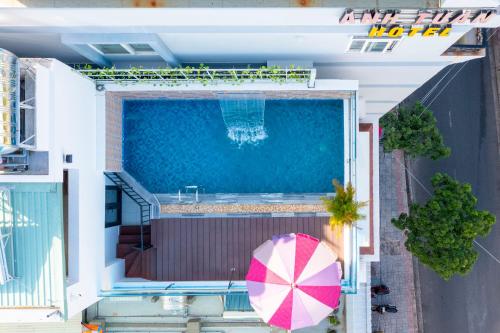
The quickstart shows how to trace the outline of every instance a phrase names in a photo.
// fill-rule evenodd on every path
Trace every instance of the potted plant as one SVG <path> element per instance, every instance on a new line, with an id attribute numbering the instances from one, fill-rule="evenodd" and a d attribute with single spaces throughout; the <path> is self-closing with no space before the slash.
<path id="1" fill-rule="evenodd" d="M 350 182 L 349 182 L 345 188 L 337 180 L 333 180 L 332 182 L 335 189 L 335 196 L 329 197 L 321 197 L 327 211 L 331 214 L 330 219 L 330 226 L 334 229 L 341 230 L 342 226 L 347 225 L 351 225 L 364 217 L 359 211 L 361 208 L 366 206 L 367 202 L 359 202 L 355 200 L 355 190 Z"/>
<path id="2" fill-rule="evenodd" d="M 341 324 L 339 319 L 337 315 L 333 313 L 328 318 L 330 326 L 327 331 L 327 333 L 336 333 L 337 331 L 335 328 L 335 327 L 340 325 Z"/>
<path id="3" fill-rule="evenodd" d="M 333 314 L 328 317 L 330 325 L 335 326 L 336 326 L 340 325 L 340 321 L 336 314 Z"/>

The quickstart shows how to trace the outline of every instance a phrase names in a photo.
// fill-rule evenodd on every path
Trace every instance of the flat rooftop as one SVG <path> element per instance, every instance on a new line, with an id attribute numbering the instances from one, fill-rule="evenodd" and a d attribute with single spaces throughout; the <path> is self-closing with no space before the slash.
<path id="1" fill-rule="evenodd" d="M 149 271 L 147 275 L 151 280 L 164 281 L 236 281 L 245 279 L 253 251 L 264 242 L 276 235 L 291 233 L 305 233 L 324 241 L 339 257 L 339 261 L 343 262 L 344 256 L 344 245 L 342 232 L 331 231 L 328 217 L 317 217 L 309 217 L 229 218 L 168 218 L 152 220 L 151 233 L 151 241 L 155 254 L 151 256 L 149 265 L 145 265 Z"/>
<path id="2" fill-rule="evenodd" d="M 254 8 L 263 7 L 327 7 L 368 8 L 440 8 L 440 0 L 415 0 L 411 1 L 375 0 L 360 0 L 354 2 L 351 0 L 218 0 L 212 1 L 170 0 L 110 0 L 92 1 L 87 4 L 79 0 L 40 1 L 26 0 L 13 0 L 3 7 L 29 7 L 33 8 L 42 7 L 67 8 L 75 7 L 84 8 L 97 8 L 101 7 L 110 8 L 167 8 L 171 7 L 184 8 L 208 8 L 206 7 L 221 8 L 248 7 Z"/>

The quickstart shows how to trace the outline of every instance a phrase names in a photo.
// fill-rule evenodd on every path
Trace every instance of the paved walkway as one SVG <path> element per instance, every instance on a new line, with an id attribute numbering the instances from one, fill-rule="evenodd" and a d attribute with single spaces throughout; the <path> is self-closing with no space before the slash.
<path id="1" fill-rule="evenodd" d="M 380 296 L 372 300 L 372 304 L 392 304 L 398 306 L 398 314 L 387 313 L 383 315 L 372 312 L 372 323 L 373 331 L 381 330 L 385 333 L 418 333 L 418 326 L 416 306 L 412 255 L 404 248 L 404 238 L 402 232 L 394 227 L 390 221 L 392 217 L 396 217 L 402 212 L 407 212 L 407 204 L 406 185 L 402 154 L 400 151 L 392 154 L 385 154 L 380 147 L 380 204 L 381 210 L 380 233 L 380 262 L 372 262 L 372 286 L 382 282 L 387 285 L 392 292 L 388 295 Z"/>

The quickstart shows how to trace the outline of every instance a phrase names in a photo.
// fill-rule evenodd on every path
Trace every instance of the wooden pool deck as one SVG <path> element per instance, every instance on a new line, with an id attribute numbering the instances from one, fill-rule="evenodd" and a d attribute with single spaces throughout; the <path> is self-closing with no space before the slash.
<path id="1" fill-rule="evenodd" d="M 343 238 L 342 233 L 332 231 L 328 223 L 328 217 L 310 217 L 240 218 L 168 218 L 152 220 L 151 233 L 152 255 L 148 257 L 149 264 L 142 266 L 147 269 L 145 276 L 152 280 L 163 281 L 217 281 L 244 280 L 248 269 L 253 250 L 265 241 L 275 235 L 290 233 L 305 233 L 320 239 L 330 246 L 337 254 L 341 263 L 343 259 Z"/>

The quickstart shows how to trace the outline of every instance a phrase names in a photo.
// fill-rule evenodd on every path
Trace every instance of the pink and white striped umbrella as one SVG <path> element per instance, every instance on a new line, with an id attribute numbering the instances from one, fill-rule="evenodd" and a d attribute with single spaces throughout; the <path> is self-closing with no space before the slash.
<path id="1" fill-rule="evenodd" d="M 290 330 L 316 325 L 337 307 L 341 291 L 340 282 L 342 272 L 335 253 L 326 245 L 322 243 L 317 239 L 305 234 L 290 234 L 275 237 L 264 243 L 254 251 L 253 256 L 246 279 L 250 302 L 252 306 L 262 319 L 271 325 Z"/>

